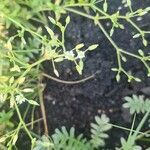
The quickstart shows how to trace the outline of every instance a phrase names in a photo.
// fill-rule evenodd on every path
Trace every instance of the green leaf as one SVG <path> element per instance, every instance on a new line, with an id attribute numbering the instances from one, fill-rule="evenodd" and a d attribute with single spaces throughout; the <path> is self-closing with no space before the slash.
<path id="1" fill-rule="evenodd" d="M 14 67 L 9 70 L 12 72 L 16 72 L 14 71 L 21 72 L 20 67 L 18 65 L 14 65 Z"/>
<path id="2" fill-rule="evenodd" d="M 14 81 L 14 77 L 12 76 L 9 81 L 9 82 L 11 85 Z"/>
<path id="3" fill-rule="evenodd" d="M 56 22 L 53 18 L 49 16 L 48 19 L 49 17 L 50 22 L 54 24 L 55 26 Z"/>
<path id="4" fill-rule="evenodd" d="M 52 143 L 48 137 L 44 135 L 45 136 L 42 136 L 39 140 L 31 142 L 34 143 L 35 143 L 35 148 L 34 146 L 33 150 L 52 150 L 54 147 L 54 143 Z"/>
<path id="5" fill-rule="evenodd" d="M 0 143 L 2 143 L 6 141 L 7 137 L 1 137 L 0 139 Z"/>
<path id="6" fill-rule="evenodd" d="M 146 39 L 144 37 L 143 40 L 143 45 L 146 46 L 148 45 L 148 43 Z"/>
<path id="7" fill-rule="evenodd" d="M 61 62 L 65 59 L 62 57 L 58 57 L 60 58 L 57 58 L 53 61 L 57 62 Z"/>
<path id="8" fill-rule="evenodd" d="M 10 128 L 14 127 L 14 124 L 9 120 L 12 119 L 13 114 L 14 114 L 12 110 L 12 108 L 10 111 L 6 112 L 4 110 L 0 112 L 0 124 L 5 126 L 6 128 Z"/>
<path id="9" fill-rule="evenodd" d="M 104 4 L 103 5 L 103 9 L 106 13 L 107 12 L 108 6 L 107 1 L 105 0 Z"/>
<path id="10" fill-rule="evenodd" d="M 117 82 L 121 81 L 120 80 L 120 74 L 117 74 L 116 77 Z"/>
<path id="11" fill-rule="evenodd" d="M 57 22 L 56 25 L 60 28 L 61 32 L 64 32 L 65 31 L 65 27 L 59 22 Z"/>
<path id="12" fill-rule="evenodd" d="M 130 7 L 132 3 L 131 4 L 131 0 L 127 0 L 127 5 Z"/>
<path id="13" fill-rule="evenodd" d="M 124 25 L 123 24 L 119 24 L 120 29 L 125 29 Z"/>
<path id="14" fill-rule="evenodd" d="M 144 56 L 144 52 L 140 49 L 139 48 L 138 53 L 142 56 Z"/>
<path id="15" fill-rule="evenodd" d="M 115 72 L 118 71 L 118 70 L 119 69 L 115 68 L 110 69 Z"/>
<path id="16" fill-rule="evenodd" d="M 137 38 L 141 36 L 141 34 L 137 33 L 139 34 L 135 34 L 133 37 L 133 38 Z"/>
<path id="17" fill-rule="evenodd" d="M 80 75 L 82 75 L 82 71 L 83 71 L 84 64 L 82 60 L 80 60 L 78 65 L 76 65 L 76 69 Z"/>
<path id="18" fill-rule="evenodd" d="M 141 82 L 141 79 L 140 79 L 136 77 L 137 78 L 134 78 L 135 81 L 140 82 Z"/>
<path id="19" fill-rule="evenodd" d="M 69 15 L 66 19 L 66 24 L 67 26 L 70 22 L 70 17 Z"/>
<path id="20" fill-rule="evenodd" d="M 125 108 L 129 108 L 130 109 L 130 113 L 132 114 L 136 112 L 137 113 L 144 113 L 148 111 L 149 111 L 150 105 L 150 100 L 148 99 L 144 99 L 144 96 L 140 95 L 141 96 L 134 95 L 131 97 L 128 96 L 124 98 L 126 102 L 126 103 L 123 104 L 124 109 Z"/>
<path id="21" fill-rule="evenodd" d="M 17 81 L 18 84 L 23 84 L 24 83 L 26 78 L 24 77 L 20 77 Z"/>
<path id="22" fill-rule="evenodd" d="M 34 91 L 34 89 L 30 88 L 26 88 L 22 90 L 22 92 L 27 93 L 33 93 Z"/>
<path id="23" fill-rule="evenodd" d="M 75 49 L 79 50 L 80 49 L 84 47 L 84 44 L 82 43 L 77 45 L 76 45 Z"/>
<path id="24" fill-rule="evenodd" d="M 62 126 L 60 130 L 59 129 L 55 129 L 55 133 L 52 135 L 52 139 L 54 143 L 54 149 L 59 150 L 67 150 L 65 149 L 72 150 L 91 150 L 92 148 L 89 142 L 84 138 L 83 138 L 82 134 L 81 134 L 76 137 L 75 134 L 75 129 L 72 127 L 68 132 L 66 128 L 67 127 Z"/>
<path id="25" fill-rule="evenodd" d="M 39 105 L 36 101 L 32 100 L 26 100 L 32 105 L 34 105 L 39 106 Z"/>
<path id="26" fill-rule="evenodd" d="M 121 59 L 125 62 L 127 62 L 127 58 L 125 56 L 121 56 Z"/>
<path id="27" fill-rule="evenodd" d="M 107 137 L 108 139 L 108 134 L 105 132 L 111 129 L 112 127 L 110 123 L 109 125 L 109 118 L 104 114 L 102 114 L 101 117 L 97 116 L 95 118 L 96 123 L 91 123 L 91 141 L 90 141 L 93 147 L 97 149 L 99 147 L 103 147 L 105 145 L 105 141 L 104 141 Z"/>
<path id="28" fill-rule="evenodd" d="M 81 70 L 83 70 L 84 64 L 82 58 L 79 62 L 79 67 L 80 65 Z"/>
<path id="29" fill-rule="evenodd" d="M 49 27 L 45 26 L 45 27 L 47 31 L 51 37 L 53 39 L 55 35 L 54 33 Z"/>
<path id="30" fill-rule="evenodd" d="M 114 32 L 114 27 L 112 27 L 110 31 L 110 36 L 112 36 Z"/>
<path id="31" fill-rule="evenodd" d="M 16 134 L 13 138 L 12 145 L 15 145 L 18 139 L 18 134 Z"/>
<path id="32" fill-rule="evenodd" d="M 57 77 L 59 77 L 59 73 L 58 72 L 55 68 L 54 71 L 54 72 Z"/>
<path id="33" fill-rule="evenodd" d="M 89 52 L 90 51 L 93 51 L 94 50 L 100 45 L 97 44 L 95 44 L 88 47 Z"/>

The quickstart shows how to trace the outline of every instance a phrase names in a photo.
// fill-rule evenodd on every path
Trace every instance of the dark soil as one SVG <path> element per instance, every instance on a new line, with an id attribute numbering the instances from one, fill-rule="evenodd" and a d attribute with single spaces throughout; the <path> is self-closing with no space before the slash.
<path id="1" fill-rule="evenodd" d="M 85 43 L 86 47 L 94 43 L 98 43 L 100 46 L 94 52 L 88 53 L 85 62 L 85 66 L 84 71 L 82 76 L 80 76 L 76 73 L 74 65 L 67 62 L 63 64 L 57 66 L 60 74 L 60 78 L 64 80 L 76 80 L 84 78 L 98 71 L 100 72 L 94 78 L 84 83 L 75 85 L 67 85 L 63 84 L 50 80 L 46 80 L 45 101 L 46 111 L 48 124 L 50 133 L 53 133 L 55 128 L 60 128 L 61 126 L 65 126 L 69 129 L 70 127 L 75 126 L 77 134 L 82 133 L 89 137 L 90 133 L 89 131 L 91 122 L 94 121 L 94 115 L 100 115 L 105 112 L 111 119 L 111 123 L 122 126 L 126 127 L 130 127 L 132 119 L 129 114 L 128 110 L 123 110 L 122 105 L 124 102 L 123 98 L 128 95 L 137 94 L 145 94 L 146 96 L 150 96 L 150 93 L 146 92 L 146 94 L 143 89 L 149 87 L 150 89 L 150 78 L 147 78 L 144 67 L 141 63 L 136 60 L 128 58 L 128 62 L 124 66 L 127 70 L 132 71 L 132 73 L 142 79 L 141 83 L 134 82 L 128 83 L 126 77 L 123 75 L 119 83 L 116 82 L 115 77 L 115 73 L 110 70 L 117 65 L 116 56 L 115 50 L 104 35 L 92 22 L 85 18 L 73 14 L 69 14 L 71 15 L 71 22 L 67 28 L 66 37 L 66 44 L 69 50 L 74 46 L 79 43 Z M 136 33 L 134 32 L 129 24 L 124 23 L 126 27 L 125 31 L 119 30 L 115 31 L 113 38 L 114 40 L 120 47 L 136 53 L 137 50 L 143 47 L 142 43 L 138 40 L 133 40 L 132 34 Z M 110 138 L 107 142 L 107 148 L 113 149 L 120 144 L 120 136 L 126 136 L 127 133 L 118 129 L 113 129 L 110 133 Z M 150 15 L 147 15 L 146 18 L 141 21 L 136 21 L 140 27 L 146 30 L 150 30 L 149 18 L 150 20 Z M 110 12 L 116 12 L 121 2 L 114 0 L 111 5 Z M 52 74 L 51 64 L 47 63 L 45 66 L 47 73 Z M 105 21 L 101 23 L 103 23 L 108 32 L 110 28 L 109 22 Z M 137 8 L 143 6 L 142 2 L 137 1 L 137 2 L 134 6 Z M 148 6 L 149 2 L 148 1 L 143 5 Z M 122 12 L 124 13 L 126 9 L 122 7 Z M 148 47 L 144 49 L 148 52 Z M 150 40 L 150 37 L 147 37 L 147 40 Z"/>

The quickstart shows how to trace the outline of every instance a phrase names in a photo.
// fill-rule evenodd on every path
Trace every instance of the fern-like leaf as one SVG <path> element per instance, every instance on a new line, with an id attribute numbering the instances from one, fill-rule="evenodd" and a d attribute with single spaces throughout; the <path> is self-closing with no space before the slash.
<path id="1" fill-rule="evenodd" d="M 135 144 L 135 140 L 131 138 L 129 138 L 131 139 L 127 141 L 123 138 L 121 138 L 121 140 L 122 150 L 142 150 L 141 146 Z"/>
<path id="2" fill-rule="evenodd" d="M 53 144 L 48 137 L 44 136 L 42 136 L 41 139 L 37 140 L 35 144 L 35 148 L 34 146 L 33 150 L 53 150 L 54 145 Z"/>
<path id="3" fill-rule="evenodd" d="M 102 114 L 101 117 L 96 116 L 95 119 L 96 123 L 91 123 L 91 141 L 90 141 L 94 148 L 103 147 L 105 145 L 105 141 L 104 141 L 107 137 L 108 139 L 108 133 L 107 135 L 106 131 L 110 130 L 112 126 L 111 125 L 110 123 L 109 125 L 109 118 L 104 114 Z"/>
<path id="4" fill-rule="evenodd" d="M 131 97 L 128 96 L 124 98 L 126 101 L 125 105 L 124 103 L 123 106 L 125 108 L 129 108 L 130 110 L 130 112 L 131 114 L 136 113 L 144 113 L 148 111 L 149 111 L 150 105 L 150 99 L 146 98 L 148 99 L 144 99 L 144 96 L 143 95 L 137 96 L 138 95 L 134 95 Z"/>
<path id="5" fill-rule="evenodd" d="M 52 137 L 54 144 L 55 150 L 91 150 L 91 146 L 90 145 L 85 138 L 84 139 L 82 134 L 80 134 L 80 135 L 76 137 L 75 134 L 75 129 L 72 127 L 68 133 L 67 129 L 64 127 L 62 127 L 61 130 L 57 129 L 56 128 L 54 135 L 53 133 Z"/>

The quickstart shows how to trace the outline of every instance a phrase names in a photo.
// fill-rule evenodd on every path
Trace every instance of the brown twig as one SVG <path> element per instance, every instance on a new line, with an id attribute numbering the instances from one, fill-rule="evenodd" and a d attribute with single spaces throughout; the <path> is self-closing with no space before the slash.
<path id="1" fill-rule="evenodd" d="M 44 88 L 41 82 L 41 77 L 39 80 L 38 90 L 40 103 L 40 106 L 43 119 L 45 134 L 45 135 L 49 135 L 48 130 L 47 119 L 45 109 L 44 101 L 43 96 L 43 92 Z"/>
<path id="2" fill-rule="evenodd" d="M 74 81 L 68 81 L 59 79 L 45 73 L 42 73 L 42 77 L 43 76 L 47 78 L 60 83 L 72 85 L 75 84 L 79 84 L 87 81 L 94 78 L 96 74 L 100 73 L 99 72 L 98 70 L 96 73 L 92 74 L 92 75 L 80 80 Z"/>

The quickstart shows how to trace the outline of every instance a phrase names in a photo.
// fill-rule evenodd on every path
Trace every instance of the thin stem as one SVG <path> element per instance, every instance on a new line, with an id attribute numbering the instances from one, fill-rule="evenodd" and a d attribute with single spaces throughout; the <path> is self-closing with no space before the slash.
<path id="1" fill-rule="evenodd" d="M 96 10 L 100 13 L 104 15 L 105 16 L 107 16 L 110 20 L 111 16 L 111 15 L 108 14 L 96 6 L 94 5 L 93 4 L 91 8 L 95 9 Z"/>
<path id="2" fill-rule="evenodd" d="M 31 129 L 35 128 L 34 127 L 34 115 L 35 107 L 37 106 L 33 106 L 31 114 Z"/>
<path id="3" fill-rule="evenodd" d="M 114 124 L 108 123 L 111 125 L 116 128 L 128 131 L 131 132 L 129 131 L 136 132 L 136 130 L 128 128 L 121 126 L 119 126 Z M 150 134 L 147 133 L 150 133 L 150 131 L 148 132 L 149 131 L 145 132 L 139 132 L 141 131 L 138 132 L 141 136 L 138 137 L 139 138 L 142 136 L 146 136 L 150 136 Z"/>
<path id="4" fill-rule="evenodd" d="M 97 72 L 92 75 L 83 79 L 75 81 L 67 81 L 59 79 L 45 73 L 42 73 L 42 77 L 43 76 L 50 79 L 60 83 L 71 85 L 75 84 L 79 84 L 87 81 L 95 77 L 96 74 L 100 72 Z"/>
<path id="5" fill-rule="evenodd" d="M 78 11 L 74 9 L 68 8 L 66 8 L 64 9 L 70 12 L 73 12 L 74 13 L 85 17 L 90 19 L 94 20 L 94 17 L 88 14 L 84 13 L 80 11 Z"/>
<path id="6" fill-rule="evenodd" d="M 120 49 L 120 52 L 125 54 L 136 58 L 140 60 L 142 59 L 142 57 L 134 54 L 126 51 L 122 49 Z"/>
<path id="7" fill-rule="evenodd" d="M 39 80 L 38 87 L 38 91 L 40 103 L 41 110 L 44 124 L 45 131 L 45 135 L 49 135 L 47 122 L 47 118 L 45 108 L 43 96 L 43 90 L 44 90 L 41 84 L 41 77 Z"/>
<path id="8" fill-rule="evenodd" d="M 143 35 L 143 31 L 130 19 L 127 19 L 127 20 L 136 30 L 137 28 L 137 32 L 138 30 L 140 34 Z"/>
<path id="9" fill-rule="evenodd" d="M 139 124 L 136 130 L 136 131 L 133 135 L 134 138 L 136 139 L 137 136 L 139 131 L 140 131 L 145 122 L 148 117 L 150 113 L 150 109 L 144 116 L 140 123 Z"/>
<path id="10" fill-rule="evenodd" d="M 118 63 L 119 71 L 121 68 L 121 62 L 120 53 L 120 49 L 111 38 L 104 28 L 100 22 L 97 22 L 97 23 L 99 27 L 107 38 L 115 49 L 116 50 Z"/>
<path id="11" fill-rule="evenodd" d="M 15 108 L 17 112 L 19 119 L 23 126 L 26 132 L 30 138 L 32 141 L 33 139 L 33 138 L 26 126 L 25 122 L 24 122 L 19 110 L 18 106 L 15 101 L 14 99 L 15 107 Z"/>
<path id="12" fill-rule="evenodd" d="M 128 137 L 128 142 L 131 140 L 132 136 L 132 131 L 134 128 L 136 116 L 136 113 L 135 113 L 133 118 L 132 127 L 131 125 L 131 130 Z M 136 131 L 135 130 L 135 132 L 136 132 Z"/>
<path id="13" fill-rule="evenodd" d="M 43 59 L 41 59 L 34 63 L 28 66 L 27 68 L 22 74 L 16 81 L 13 85 L 13 87 L 16 87 L 18 83 L 19 80 L 28 74 L 28 73 L 31 69 L 44 61 L 45 61 L 44 57 Z"/>
<path id="14" fill-rule="evenodd" d="M 82 6 L 87 7 L 91 7 L 93 5 L 90 3 L 77 3 L 75 4 L 69 4 L 64 6 L 64 8 L 71 7 L 81 7 Z"/>

